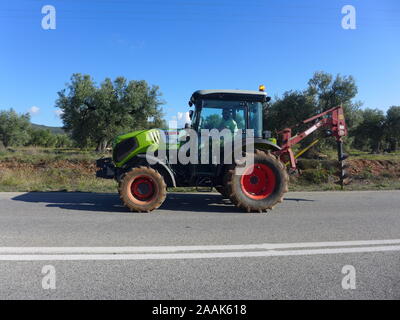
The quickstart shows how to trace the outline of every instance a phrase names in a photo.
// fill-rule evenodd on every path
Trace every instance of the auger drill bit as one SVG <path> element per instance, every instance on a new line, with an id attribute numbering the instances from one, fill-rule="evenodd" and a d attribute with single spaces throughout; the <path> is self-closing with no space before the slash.
<path id="1" fill-rule="evenodd" d="M 343 141 L 339 140 L 338 142 L 337 140 L 338 161 L 339 167 L 339 179 L 340 177 L 339 183 L 340 185 L 342 190 L 344 189 L 344 185 L 350 184 L 350 180 L 348 172 L 348 166 L 345 160 L 347 159 L 349 155 L 343 152 Z"/>

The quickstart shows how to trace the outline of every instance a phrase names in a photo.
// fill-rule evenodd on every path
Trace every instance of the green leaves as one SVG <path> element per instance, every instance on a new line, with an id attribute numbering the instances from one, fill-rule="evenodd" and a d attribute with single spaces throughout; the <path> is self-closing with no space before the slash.
<path id="1" fill-rule="evenodd" d="M 398 147 L 400 139 L 400 107 L 393 106 L 387 111 L 386 115 L 380 109 L 366 109 L 361 112 L 362 119 L 359 125 L 355 128 L 354 133 L 355 140 L 354 143 L 355 147 L 361 149 L 367 149 L 375 153 L 378 153 L 384 150 L 395 151 Z"/>
<path id="2" fill-rule="evenodd" d="M 17 113 L 12 109 L 5 111 L 0 111 L 0 143 L 6 147 L 13 146 L 29 146 L 52 147 L 69 147 L 73 144 L 68 136 L 64 134 L 54 134 L 48 129 L 34 128 L 31 126 L 29 114 L 23 114 L 21 115 Z"/>
<path id="3" fill-rule="evenodd" d="M 332 75 L 322 71 L 314 72 L 313 77 L 309 80 L 307 88 L 302 91 L 286 91 L 281 98 L 277 98 L 272 104 L 267 113 L 264 123 L 265 130 L 281 130 L 287 127 L 295 127 L 294 132 L 299 132 L 303 131 L 311 125 L 301 125 L 302 121 L 312 116 L 342 104 L 345 111 L 346 123 L 350 129 L 360 121 L 360 107 L 361 103 L 353 101 L 357 93 L 357 87 L 354 78 L 351 76 Z M 321 139 L 321 142 L 313 149 L 329 148 L 334 148 L 334 142 L 326 139 Z M 319 131 L 312 137 L 304 139 L 300 146 L 306 147 L 316 136 L 323 137 L 325 132 Z"/>
<path id="4" fill-rule="evenodd" d="M 5 147 L 12 146 L 10 145 L 17 146 L 23 145 L 29 140 L 28 129 L 30 126 L 30 118 L 29 114 L 24 114 L 20 115 L 13 110 L 12 108 L 7 111 L 0 111 L 0 139 Z"/>
<path id="5" fill-rule="evenodd" d="M 286 91 L 281 98 L 276 98 L 265 115 L 264 124 L 265 130 L 280 130 L 286 127 L 292 127 L 299 125 L 295 129 L 296 132 L 303 131 L 306 126 L 300 124 L 302 120 L 336 106 L 342 104 L 344 108 L 347 125 L 349 129 L 349 135 L 346 139 L 347 143 L 352 143 L 353 147 L 358 149 L 371 151 L 376 153 L 386 150 L 392 152 L 398 149 L 400 142 L 400 106 L 394 106 L 388 109 L 386 116 L 380 109 L 370 109 L 360 110 L 362 104 L 354 99 L 358 91 L 355 80 L 352 76 L 344 76 L 338 75 L 334 77 L 330 74 L 321 71 L 315 73 L 312 78 L 308 81 L 308 87 L 302 91 Z M 316 147 L 322 149 L 333 148 L 333 141 L 325 139 Z M 311 137 L 304 140 L 302 146 L 307 145 L 310 141 Z M 315 133 L 319 135 L 322 133 Z"/>
<path id="6" fill-rule="evenodd" d="M 400 106 L 393 106 L 388 109 L 386 117 L 386 137 L 388 141 L 389 145 L 389 151 L 396 151 L 400 143 Z"/>
<path id="7" fill-rule="evenodd" d="M 70 138 L 65 134 L 56 134 L 52 133 L 49 129 L 33 128 L 29 128 L 28 133 L 29 131 L 29 139 L 26 145 L 32 146 L 47 147 L 52 147 L 63 148 L 72 146 L 72 142 Z"/>
<path id="8" fill-rule="evenodd" d="M 149 86 L 146 81 L 128 81 L 123 77 L 118 77 L 113 81 L 107 77 L 98 87 L 89 75 L 74 74 L 66 88 L 58 93 L 59 97 L 56 102 L 56 106 L 64 112 L 61 117 L 65 128 L 80 147 L 85 147 L 96 145 L 97 150 L 101 151 L 105 149 L 116 135 L 135 130 L 144 129 L 162 124 L 162 112 L 160 107 L 163 102 L 159 99 L 161 95 L 157 86 Z M 153 116 L 154 122 L 149 125 L 147 119 Z"/>
<path id="9" fill-rule="evenodd" d="M 272 105 L 267 116 L 266 123 L 269 130 L 273 129 L 280 130 L 286 127 L 294 126 L 307 118 L 336 106 L 343 104 L 346 116 L 346 121 L 351 125 L 353 123 L 360 106 L 359 102 L 352 102 L 357 93 L 357 88 L 353 76 L 345 76 L 337 75 L 335 78 L 330 74 L 320 71 L 315 73 L 312 78 L 308 81 L 308 87 L 302 91 L 288 91 L 284 93 L 282 98 L 277 98 Z M 299 127 L 300 131 L 303 127 Z"/>

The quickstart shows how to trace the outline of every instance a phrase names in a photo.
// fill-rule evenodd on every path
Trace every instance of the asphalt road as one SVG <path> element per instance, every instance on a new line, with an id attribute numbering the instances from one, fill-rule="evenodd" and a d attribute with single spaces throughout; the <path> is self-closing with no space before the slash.
<path id="1" fill-rule="evenodd" d="M 152 213 L 131 213 L 121 206 L 117 194 L 75 193 L 0 193 L 0 299 L 250 299 L 400 299 L 400 191 L 362 192 L 292 192 L 287 194 L 285 201 L 267 214 L 241 212 L 216 194 L 201 193 L 193 194 L 171 194 L 160 209 Z M 43 289 L 42 282 L 49 274 L 41 270 L 46 265 L 54 266 L 56 289 Z M 350 266 L 355 273 L 342 272 L 343 266 Z M 344 289 L 342 283 L 351 283 L 350 289 Z M 348 277 L 354 275 L 352 283 Z"/>

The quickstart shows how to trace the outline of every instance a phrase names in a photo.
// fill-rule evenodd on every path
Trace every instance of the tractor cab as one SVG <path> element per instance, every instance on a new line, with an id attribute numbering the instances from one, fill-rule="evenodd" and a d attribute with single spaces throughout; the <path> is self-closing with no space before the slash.
<path id="1" fill-rule="evenodd" d="M 231 130 L 234 134 L 242 132 L 244 135 L 247 129 L 253 129 L 255 137 L 261 138 L 263 130 L 262 124 L 263 122 L 263 112 L 264 104 L 270 100 L 266 92 L 262 91 L 234 90 L 199 90 L 194 92 L 189 101 L 189 106 L 194 106 L 195 110 L 190 112 L 192 123 L 192 128 L 199 132 L 203 129 L 216 129 L 220 130 L 227 129 Z"/>
<path id="2" fill-rule="evenodd" d="M 195 108 L 189 113 L 191 120 L 191 128 L 194 129 L 201 138 L 198 145 L 198 157 L 201 159 L 205 149 L 209 160 L 205 163 L 199 160 L 199 163 L 186 166 L 175 166 L 174 169 L 176 173 L 187 179 L 189 185 L 202 186 L 211 186 L 223 183 L 222 179 L 223 173 L 227 167 L 224 165 L 228 163 L 233 163 L 233 150 L 237 147 L 231 144 L 227 150 L 227 143 L 232 144 L 234 139 L 226 141 L 226 131 L 222 134 L 222 130 L 229 130 L 233 136 L 241 136 L 244 138 L 252 136 L 256 139 L 262 139 L 263 135 L 263 112 L 265 105 L 270 99 L 265 91 L 233 90 L 198 90 L 193 93 L 189 101 L 189 106 Z M 207 143 L 203 140 L 203 130 L 208 130 L 212 137 L 218 140 Z M 221 135 L 213 136 L 210 131 L 215 129 L 220 131 Z M 215 155 L 214 142 L 219 146 L 219 155 Z M 226 155 L 229 160 L 225 163 L 226 159 Z M 253 129 L 253 133 L 247 131 Z"/>

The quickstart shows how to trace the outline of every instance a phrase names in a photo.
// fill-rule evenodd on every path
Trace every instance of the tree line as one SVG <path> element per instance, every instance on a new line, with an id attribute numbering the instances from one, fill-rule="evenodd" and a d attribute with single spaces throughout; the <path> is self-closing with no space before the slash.
<path id="1" fill-rule="evenodd" d="M 63 148 L 72 146 L 73 142 L 67 134 L 54 134 L 49 129 L 37 128 L 31 125 L 29 113 L 23 114 L 19 114 L 12 109 L 0 111 L 0 146 L 4 147 L 17 146 L 28 146 L 51 147 Z"/>
<path id="2" fill-rule="evenodd" d="M 376 153 L 383 152 L 394 152 L 398 150 L 400 141 L 400 106 L 391 106 L 386 113 L 379 109 L 361 109 L 362 103 L 354 100 L 357 92 L 356 80 L 351 76 L 332 75 L 325 72 L 316 72 L 308 82 L 307 88 L 300 91 L 287 91 L 280 97 L 276 97 L 265 110 L 264 117 L 264 127 L 275 132 L 287 127 L 294 127 L 294 132 L 300 132 L 306 129 L 309 125 L 298 125 L 304 120 L 338 105 L 343 105 L 349 133 L 345 143 L 355 149 Z M 322 151 L 327 148 L 333 147 L 333 140 L 322 139 L 316 148 Z M 303 146 L 308 145 L 316 136 L 311 136 L 302 142 Z M 317 138 L 323 136 L 323 132 L 316 133 Z"/>
<path id="3" fill-rule="evenodd" d="M 117 135 L 135 130 L 166 127 L 161 106 L 165 104 L 158 86 L 151 86 L 145 81 L 128 80 L 123 77 L 118 77 L 114 80 L 107 78 L 98 86 L 90 76 L 75 73 L 65 88 L 59 91 L 55 106 L 62 111 L 61 116 L 63 127 L 67 134 L 54 134 L 45 129 L 31 127 L 29 114 L 18 114 L 13 110 L 0 111 L 0 142 L 5 146 L 13 146 L 30 145 L 48 147 L 65 147 L 94 148 L 99 151 L 106 149 Z M 361 109 L 362 103 L 355 100 L 357 89 L 355 79 L 351 76 L 332 75 L 325 72 L 316 72 L 308 82 L 305 90 L 287 91 L 280 97 L 276 97 L 267 106 L 264 113 L 264 129 L 275 132 L 287 127 L 295 127 L 294 132 L 300 132 L 308 126 L 298 125 L 305 119 L 341 104 L 344 108 L 349 134 L 346 141 L 352 148 L 377 153 L 384 151 L 393 152 L 398 150 L 400 142 L 400 106 L 391 106 L 386 113 L 378 109 Z M 322 139 L 318 147 L 321 151 L 334 146 L 332 140 Z M 310 137 L 303 141 L 304 146 L 314 138 Z M 323 136 L 323 132 L 318 132 L 316 136 Z"/>
<path id="4" fill-rule="evenodd" d="M 161 95 L 158 87 L 148 85 L 146 81 L 129 81 L 123 77 L 118 77 L 113 81 L 107 78 L 98 86 L 90 76 L 77 73 L 72 75 L 70 81 L 65 88 L 59 91 L 55 105 L 61 112 L 61 118 L 63 122 L 63 129 L 67 134 L 54 134 L 45 129 L 33 128 L 30 124 L 30 114 L 18 114 L 12 109 L 0 112 L 0 141 L 5 147 L 14 146 L 70 147 L 89 148 L 94 148 L 98 151 L 103 151 L 110 146 L 113 139 L 118 135 L 135 130 L 166 127 L 161 107 L 164 102 L 160 99 Z"/>

